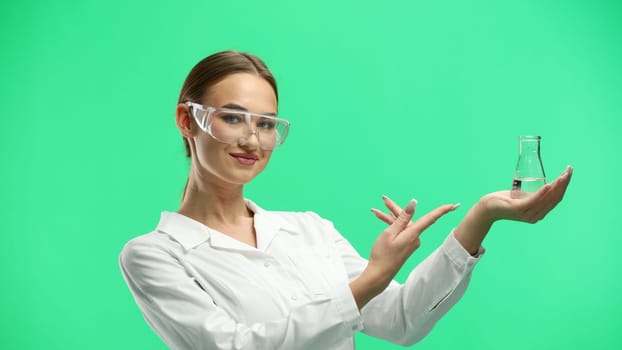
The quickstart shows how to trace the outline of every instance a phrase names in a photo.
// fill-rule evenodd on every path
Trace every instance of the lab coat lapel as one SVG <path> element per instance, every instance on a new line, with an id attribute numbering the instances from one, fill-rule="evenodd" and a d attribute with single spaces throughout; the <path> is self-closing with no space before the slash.
<path id="1" fill-rule="evenodd" d="M 270 215 L 265 212 L 260 213 L 255 213 L 254 220 L 254 226 L 256 234 L 257 242 L 257 249 L 262 251 L 266 251 L 272 241 L 279 232 L 281 228 L 277 220 Z"/>
<path id="2" fill-rule="evenodd" d="M 236 239 L 229 236 L 223 233 L 210 229 L 210 244 L 212 248 L 219 249 L 233 250 L 242 251 L 257 251 L 257 249 Z"/>

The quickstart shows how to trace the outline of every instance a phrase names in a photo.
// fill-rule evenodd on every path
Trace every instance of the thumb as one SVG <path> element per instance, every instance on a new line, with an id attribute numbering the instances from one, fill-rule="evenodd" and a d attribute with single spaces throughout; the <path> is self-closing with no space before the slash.
<path id="1" fill-rule="evenodd" d="M 417 199 L 412 199 L 406 207 L 400 213 L 393 223 L 384 231 L 395 236 L 401 232 L 409 225 L 414 214 L 417 203 Z"/>

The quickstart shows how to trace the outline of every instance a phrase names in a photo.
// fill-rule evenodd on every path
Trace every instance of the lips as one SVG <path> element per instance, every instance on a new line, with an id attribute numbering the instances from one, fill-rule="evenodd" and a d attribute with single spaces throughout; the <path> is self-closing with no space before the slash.
<path id="1" fill-rule="evenodd" d="M 258 160 L 258 156 L 254 154 L 244 153 L 230 153 L 231 156 L 237 160 L 239 164 L 246 165 L 252 165 Z"/>

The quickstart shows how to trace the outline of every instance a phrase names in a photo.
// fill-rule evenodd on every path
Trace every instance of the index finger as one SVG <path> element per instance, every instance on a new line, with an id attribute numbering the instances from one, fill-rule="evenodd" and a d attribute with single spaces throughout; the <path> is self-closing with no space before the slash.
<path id="1" fill-rule="evenodd" d="M 418 236 L 441 217 L 459 207 L 459 203 L 455 205 L 447 204 L 439 207 L 428 213 L 420 218 L 412 225 L 401 234 L 414 235 L 416 239 Z"/>
<path id="2" fill-rule="evenodd" d="M 558 180 L 560 181 L 559 186 L 558 184 L 559 188 L 558 192 L 561 192 L 561 196 L 562 198 L 571 180 L 573 173 L 573 168 L 569 165 L 563 175 L 560 176 Z"/>
<path id="3" fill-rule="evenodd" d="M 397 235 L 401 232 L 407 227 L 408 227 L 414 214 L 415 208 L 417 201 L 413 198 L 406 207 L 401 212 L 389 227 L 384 231 L 394 236 Z"/>
<path id="4" fill-rule="evenodd" d="M 542 201 L 542 205 L 536 211 L 539 217 L 543 217 L 560 203 L 563 198 L 569 184 L 570 180 L 572 176 L 572 169 L 570 166 L 567 171 L 554 182 L 550 191 L 550 195 Z"/>
<path id="5" fill-rule="evenodd" d="M 385 204 L 385 205 L 395 217 L 399 216 L 402 210 L 402 208 L 398 205 L 395 202 L 385 195 L 383 195 L 382 198 Z"/>

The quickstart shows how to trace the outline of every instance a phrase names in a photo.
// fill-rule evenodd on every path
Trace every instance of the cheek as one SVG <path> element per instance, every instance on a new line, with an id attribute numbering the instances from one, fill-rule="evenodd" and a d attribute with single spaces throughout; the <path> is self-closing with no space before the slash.
<path id="1" fill-rule="evenodd" d="M 267 163 L 269 160 L 271 156 L 273 151 L 271 150 L 269 151 L 263 151 L 263 157 L 265 161 L 264 163 Z"/>
<path id="2" fill-rule="evenodd" d="M 203 135 L 194 139 L 194 143 L 195 142 L 197 157 L 200 163 L 207 164 L 211 159 L 215 159 L 215 156 L 219 151 L 222 152 L 222 144 L 214 140 L 207 135 Z"/>
<path id="3" fill-rule="evenodd" d="M 231 138 L 235 139 L 236 137 L 235 132 L 234 135 L 231 135 L 230 127 L 229 129 L 226 125 L 222 125 L 218 123 L 213 123 L 210 128 L 212 134 L 215 135 L 220 135 L 219 138 L 223 138 L 221 137 L 224 136 L 227 138 Z"/>
<path id="4" fill-rule="evenodd" d="M 270 159 L 272 152 L 273 151 L 262 151 L 262 155 L 261 156 L 259 165 L 260 167 L 259 171 L 263 171 L 267 165 Z"/>

